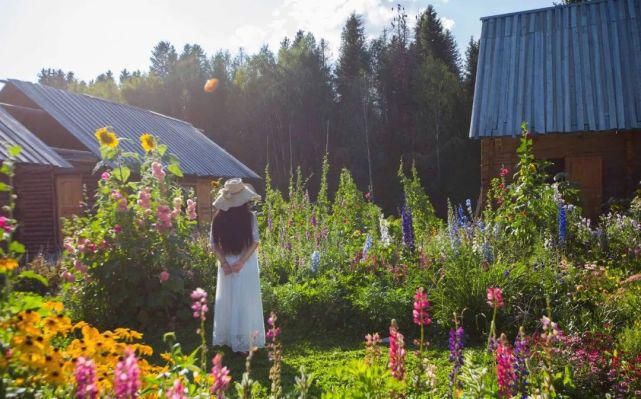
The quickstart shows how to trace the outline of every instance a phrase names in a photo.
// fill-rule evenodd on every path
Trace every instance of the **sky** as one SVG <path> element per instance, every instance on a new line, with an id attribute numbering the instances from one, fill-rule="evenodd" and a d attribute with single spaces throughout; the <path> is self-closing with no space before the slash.
<path id="1" fill-rule="evenodd" d="M 285 36 L 291 37 L 300 29 L 312 32 L 318 40 L 324 38 L 329 41 L 332 58 L 336 58 L 340 44 L 340 33 L 346 19 L 353 11 L 364 16 L 366 34 L 370 38 L 377 37 L 390 22 L 395 14 L 393 9 L 398 2 L 406 9 L 409 21 L 413 26 L 416 14 L 431 4 L 435 7 L 444 24 L 454 35 L 462 52 L 471 36 L 479 37 L 481 28 L 480 17 L 549 6 L 553 0 L 288 0 L 227 0 L 104 0 L 0 0 L 0 79 L 9 78 L 35 81 L 41 68 L 50 67 L 75 72 L 78 79 L 89 80 L 110 69 L 117 75 L 122 69 L 147 71 L 152 47 L 161 40 L 170 41 L 179 51 L 187 42 L 201 45 L 209 55 L 220 49 L 228 49 L 234 54 L 241 47 L 251 54 L 266 43 L 274 51 Z"/>

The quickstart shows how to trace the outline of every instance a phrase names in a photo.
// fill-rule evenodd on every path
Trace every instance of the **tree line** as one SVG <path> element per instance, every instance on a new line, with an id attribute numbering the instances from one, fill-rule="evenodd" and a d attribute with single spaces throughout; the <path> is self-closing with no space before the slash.
<path id="1" fill-rule="evenodd" d="M 410 28 L 406 11 L 398 5 L 393 21 L 376 39 L 366 39 L 363 17 L 352 13 L 343 27 L 339 52 L 335 62 L 330 61 L 327 42 L 301 30 L 293 38 L 285 38 L 276 52 L 265 46 L 253 55 L 240 50 L 234 55 L 223 49 L 209 56 L 198 44 L 186 44 L 180 52 L 169 42 L 161 41 L 153 48 L 148 71 L 121 71 L 118 77 L 109 71 L 88 82 L 77 79 L 73 73 L 54 69 L 43 69 L 38 76 L 40 83 L 138 106 L 189 121 L 259 174 L 268 164 L 273 184 L 286 190 L 290 178 L 299 167 L 303 178 L 308 178 L 312 196 L 317 189 L 322 160 L 327 152 L 331 167 L 330 176 L 339 174 L 341 168 L 349 168 L 357 183 L 388 211 L 394 211 L 402 202 L 402 193 L 396 176 L 400 165 L 407 169 L 414 164 L 437 209 L 444 212 L 448 197 L 457 203 L 477 196 L 479 189 L 479 142 L 467 138 L 480 42 L 471 37 L 462 60 L 454 36 L 444 26 L 432 5 L 416 16 L 414 27 Z M 219 80 L 218 88 L 210 94 L 203 90 L 203 83 L 211 77 Z"/>

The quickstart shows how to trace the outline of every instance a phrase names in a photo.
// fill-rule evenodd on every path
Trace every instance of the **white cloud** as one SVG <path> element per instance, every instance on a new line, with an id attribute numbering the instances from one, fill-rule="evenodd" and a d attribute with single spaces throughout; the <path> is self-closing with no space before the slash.
<path id="1" fill-rule="evenodd" d="M 455 24 L 455 21 L 452 19 L 445 17 L 441 17 L 440 19 L 442 24 L 445 29 L 450 31 L 454 28 Z"/>

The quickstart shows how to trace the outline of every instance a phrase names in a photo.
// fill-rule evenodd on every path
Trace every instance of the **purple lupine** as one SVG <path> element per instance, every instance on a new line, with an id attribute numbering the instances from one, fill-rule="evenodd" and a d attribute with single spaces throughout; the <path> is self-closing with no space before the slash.
<path id="1" fill-rule="evenodd" d="M 138 397 L 138 391 L 141 387 L 140 376 L 140 371 L 135 353 L 131 348 L 126 348 L 124 359 L 117 363 L 115 371 L 114 392 L 117 399 L 133 399 Z"/>
<path id="2" fill-rule="evenodd" d="M 402 227 L 403 233 L 403 241 L 406 247 L 413 251 L 414 251 L 415 247 L 414 237 L 413 224 L 411 209 L 406 205 L 401 208 Z"/>
<path id="3" fill-rule="evenodd" d="M 449 375 L 450 381 L 450 388 L 453 389 L 458 388 L 460 384 L 457 380 L 458 374 L 463 364 L 464 330 L 462 326 L 458 326 L 457 328 L 451 328 L 449 335 L 449 348 L 450 352 L 449 359 L 453 366 Z"/>
<path id="4" fill-rule="evenodd" d="M 74 376 L 76 383 L 76 388 L 75 399 L 97 399 L 98 393 L 95 364 L 93 360 L 83 357 L 79 357 L 75 363 Z"/>
<path id="5" fill-rule="evenodd" d="M 516 376 L 515 387 L 515 391 L 520 394 L 520 398 L 524 399 L 528 397 L 527 392 L 527 378 L 529 373 L 526 362 L 530 354 L 529 344 L 523 327 L 521 327 L 514 343 L 514 363 L 513 368 Z"/>

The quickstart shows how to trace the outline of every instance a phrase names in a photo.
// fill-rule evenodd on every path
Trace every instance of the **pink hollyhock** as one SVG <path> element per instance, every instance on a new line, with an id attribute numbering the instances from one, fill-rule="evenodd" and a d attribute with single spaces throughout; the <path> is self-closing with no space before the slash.
<path id="1" fill-rule="evenodd" d="M 127 201 L 126 197 L 123 196 L 121 192 L 117 190 L 113 190 L 111 194 L 112 199 L 116 202 L 117 206 L 117 211 L 126 211 L 127 209 Z"/>
<path id="2" fill-rule="evenodd" d="M 126 348 L 124 359 L 117 363 L 115 371 L 115 377 L 113 389 L 117 399 L 133 399 L 138 397 L 138 391 L 141 387 L 140 376 L 140 369 L 134 351 L 130 348 Z"/>
<path id="3" fill-rule="evenodd" d="M 194 220 L 198 217 L 196 211 L 197 205 L 196 201 L 192 200 L 193 199 L 188 199 L 187 202 L 187 216 L 189 220 Z"/>
<path id="4" fill-rule="evenodd" d="M 171 216 L 171 210 L 168 206 L 164 205 L 159 205 L 157 209 L 157 216 L 158 220 L 157 225 L 158 230 L 162 231 L 166 231 L 172 227 Z"/>
<path id="5" fill-rule="evenodd" d="M 509 174 L 509 170 L 507 168 L 503 167 L 500 170 L 500 177 L 505 177 Z"/>
<path id="6" fill-rule="evenodd" d="M 222 366 L 222 355 L 217 353 L 213 359 L 213 365 L 211 373 L 213 378 L 213 384 L 211 387 L 211 393 L 218 399 L 224 399 L 225 395 L 224 393 L 229 387 L 231 381 L 231 377 L 227 368 Z"/>
<path id="7" fill-rule="evenodd" d="M 404 344 L 404 337 L 398 330 L 395 322 L 393 321 L 389 329 L 390 336 L 389 339 L 389 367 L 392 374 L 396 379 L 400 380 L 404 379 L 405 368 L 404 367 L 406 352 Z"/>
<path id="8" fill-rule="evenodd" d="M 138 192 L 138 196 L 137 203 L 142 209 L 149 209 L 151 206 L 150 200 L 151 196 L 150 189 L 146 187 L 144 188 Z"/>
<path id="9" fill-rule="evenodd" d="M 76 383 L 75 399 L 95 399 L 98 395 L 97 382 L 95 364 L 92 360 L 84 357 L 80 357 L 75 361 L 74 376 Z"/>
<path id="10" fill-rule="evenodd" d="M 13 231 L 14 227 L 12 223 L 12 220 L 4 216 L 0 216 L 0 229 L 4 230 L 6 233 L 10 233 Z"/>
<path id="11" fill-rule="evenodd" d="M 154 178 L 158 181 L 162 183 L 163 182 L 166 175 L 166 173 L 164 172 L 162 164 L 160 162 L 154 161 L 151 166 L 152 170 L 152 174 Z"/>
<path id="12" fill-rule="evenodd" d="M 504 305 L 503 297 L 501 288 L 495 287 L 491 287 L 487 289 L 487 304 L 494 308 L 502 308 Z"/>
<path id="13" fill-rule="evenodd" d="M 88 270 L 88 267 L 79 260 L 75 260 L 74 263 L 74 268 L 83 274 L 86 274 Z"/>
<path id="14" fill-rule="evenodd" d="M 197 288 L 191 293 L 193 317 L 200 320 L 204 321 L 206 317 L 206 314 L 208 310 L 207 301 L 207 292 L 201 288 Z"/>
<path id="15" fill-rule="evenodd" d="M 502 334 L 495 352 L 497 378 L 499 387 L 499 397 L 506 398 L 511 398 L 514 394 L 513 390 L 516 382 L 516 374 L 514 370 L 514 366 L 515 358 L 512 350 L 507 343 L 506 337 Z"/>
<path id="16" fill-rule="evenodd" d="M 106 171 L 101 174 L 101 180 L 105 181 L 109 180 L 110 176 L 111 176 L 109 172 L 107 171 Z"/>
<path id="17" fill-rule="evenodd" d="M 67 253 L 72 254 L 75 252 L 74 242 L 73 238 L 69 237 L 65 237 L 63 241 L 63 246 Z"/>
<path id="18" fill-rule="evenodd" d="M 169 280 L 170 276 L 170 274 L 166 271 L 162 271 L 159 275 L 160 284 L 161 283 L 163 283 Z"/>
<path id="19" fill-rule="evenodd" d="M 75 281 L 75 276 L 67 270 L 62 273 L 62 277 L 66 282 L 70 282 L 70 283 Z"/>
<path id="20" fill-rule="evenodd" d="M 185 393 L 185 388 L 182 383 L 180 379 L 176 379 L 173 384 L 172 388 L 167 392 L 166 397 L 169 399 L 188 399 L 187 395 Z"/>
<path id="21" fill-rule="evenodd" d="M 415 295 L 414 307 L 413 312 L 413 317 L 414 323 L 420 326 L 430 325 L 432 321 L 429 315 L 428 311 L 430 304 L 428 300 L 427 294 L 425 293 L 424 288 L 420 287 L 417 291 Z"/>

